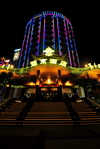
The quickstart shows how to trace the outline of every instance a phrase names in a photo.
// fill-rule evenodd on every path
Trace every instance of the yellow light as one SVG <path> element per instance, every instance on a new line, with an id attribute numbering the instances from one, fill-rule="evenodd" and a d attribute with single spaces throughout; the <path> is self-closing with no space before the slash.
<path id="1" fill-rule="evenodd" d="M 10 63 L 7 67 L 8 70 L 10 67 Z"/>
<path id="2" fill-rule="evenodd" d="M 37 61 L 35 60 L 30 62 L 31 66 L 37 66 Z"/>
<path id="3" fill-rule="evenodd" d="M 62 63 L 58 64 L 64 67 L 66 67 L 67 62 L 63 61 L 60 62 Z"/>
<path id="4" fill-rule="evenodd" d="M 85 64 L 85 68 L 86 67 L 89 65 Z"/>
<path id="5" fill-rule="evenodd" d="M 57 59 L 50 59 L 49 62 L 53 64 L 57 64 Z"/>
<path id="6" fill-rule="evenodd" d="M 11 85 L 7 84 L 6 83 L 6 87 L 9 87 Z"/>
<path id="7" fill-rule="evenodd" d="M 3 68 L 6 66 L 3 64 L 2 67 Z"/>
<path id="8" fill-rule="evenodd" d="M 48 78 L 41 83 L 44 84 L 56 84 L 56 82 L 50 78 L 50 76 L 48 76 Z"/>
<path id="9" fill-rule="evenodd" d="M 64 85 L 68 86 L 72 86 L 73 84 L 68 81 L 64 83 L 66 84 Z"/>
<path id="10" fill-rule="evenodd" d="M 40 59 L 41 63 L 40 61 L 40 64 L 46 64 L 47 63 L 46 60 L 48 59 Z"/>
<path id="11" fill-rule="evenodd" d="M 36 84 L 32 82 L 28 82 L 30 83 L 27 83 L 27 85 L 34 86 Z"/>
<path id="12" fill-rule="evenodd" d="M 39 80 L 37 80 L 36 85 L 39 85 L 40 84 Z"/>
<path id="13" fill-rule="evenodd" d="M 14 68 L 14 65 L 9 66 L 12 68 Z"/>
<path id="14" fill-rule="evenodd" d="M 58 81 L 58 85 L 62 85 L 62 82 L 60 81 Z"/>
<path id="15" fill-rule="evenodd" d="M 50 78 L 48 78 L 47 83 L 50 84 L 51 82 Z"/>

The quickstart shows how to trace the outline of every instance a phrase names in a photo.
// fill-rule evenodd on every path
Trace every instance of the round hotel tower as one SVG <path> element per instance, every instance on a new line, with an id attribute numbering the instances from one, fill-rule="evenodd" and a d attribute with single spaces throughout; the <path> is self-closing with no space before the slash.
<path id="1" fill-rule="evenodd" d="M 48 47 L 52 48 L 55 52 L 54 53 L 60 56 L 66 55 L 66 60 L 68 64 L 68 66 L 73 67 L 80 67 L 80 65 L 75 41 L 73 32 L 73 28 L 69 19 L 62 14 L 58 12 L 52 11 L 44 11 L 40 13 L 35 15 L 30 19 L 25 28 L 25 32 L 23 41 L 21 49 L 20 56 L 19 60 L 18 67 L 19 68 L 30 66 L 30 61 L 32 61 L 32 55 L 39 56 L 44 53 L 42 52 Z"/>

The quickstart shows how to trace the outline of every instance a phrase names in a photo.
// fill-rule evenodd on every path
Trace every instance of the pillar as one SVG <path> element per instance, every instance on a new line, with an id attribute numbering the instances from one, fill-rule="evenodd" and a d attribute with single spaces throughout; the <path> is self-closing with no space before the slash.
<path id="1" fill-rule="evenodd" d="M 39 84 L 40 86 L 40 70 L 37 70 L 37 74 L 36 85 L 36 99 L 38 99 L 40 94 L 40 89 Z"/>
<path id="2" fill-rule="evenodd" d="M 62 87 L 61 74 L 61 70 L 58 70 L 58 96 L 60 101 L 62 98 Z"/>

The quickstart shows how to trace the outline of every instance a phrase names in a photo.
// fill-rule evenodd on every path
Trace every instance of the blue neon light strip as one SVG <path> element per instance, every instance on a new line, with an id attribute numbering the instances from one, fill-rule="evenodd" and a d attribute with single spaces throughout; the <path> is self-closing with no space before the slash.
<path id="1" fill-rule="evenodd" d="M 31 27 L 31 23 L 30 26 L 28 30 L 28 37 L 27 35 L 26 45 L 24 51 L 24 57 L 23 60 L 24 58 L 23 64 L 23 68 L 25 66 L 25 62 L 27 58 L 27 53 L 28 47 L 28 43 L 30 35 Z"/>
<path id="2" fill-rule="evenodd" d="M 57 20 L 57 24 L 58 36 L 58 48 L 59 54 L 60 56 L 60 50 L 59 52 L 60 48 L 60 36 L 59 31 L 60 33 L 59 28 L 59 26 L 58 17 L 56 18 Z"/>
<path id="3" fill-rule="evenodd" d="M 23 38 L 22 48 L 20 53 L 20 57 L 18 67 L 18 68 L 22 67 L 20 65 L 23 58 L 24 45 L 26 37 L 27 29 L 28 28 L 25 28 L 24 39 Z"/>
<path id="4" fill-rule="evenodd" d="M 43 34 L 43 45 L 42 49 L 43 47 L 42 51 L 43 51 L 45 46 L 44 47 L 45 37 L 45 15 L 44 17 L 44 21 Z"/>
<path id="5" fill-rule="evenodd" d="M 70 52 L 68 39 L 67 30 L 66 25 L 67 25 L 64 19 L 64 26 L 66 38 L 66 43 L 68 50 L 68 54 L 70 67 L 72 65 L 71 61 L 71 57 Z"/>
<path id="6" fill-rule="evenodd" d="M 72 25 L 70 25 L 70 30 L 72 31 L 70 31 L 72 39 L 72 43 L 71 48 L 72 46 L 72 53 L 73 59 L 74 67 L 76 67 L 76 65 L 74 53 L 76 54 L 76 53 L 75 49 L 73 45 L 74 39 L 72 38 L 74 38 Z"/>
<path id="7" fill-rule="evenodd" d="M 74 65 L 75 67 L 75 65 L 74 58 L 75 60 L 74 56 L 74 52 L 72 48 L 72 44 L 71 35 L 70 27 L 68 27 L 69 38 L 71 51 L 72 59 Z"/>
<path id="8" fill-rule="evenodd" d="M 31 28 L 30 41 L 29 42 L 28 53 L 26 65 L 27 67 L 29 65 L 30 53 L 30 51 L 32 43 L 31 41 L 32 41 L 33 30 L 35 29 L 33 29 L 34 25 L 34 20 L 31 21 L 31 26 L 30 24 Z"/>
<path id="9" fill-rule="evenodd" d="M 51 18 L 53 19 L 52 22 L 53 23 L 52 27 L 54 28 L 52 30 L 53 34 L 52 32 L 53 40 L 52 38 L 53 43 L 54 43 L 52 47 L 53 47 L 54 51 L 55 49 L 55 38 L 54 25 L 54 16 Z"/>
<path id="10" fill-rule="evenodd" d="M 65 26 L 66 26 L 67 39 L 68 43 L 68 55 L 71 68 L 72 67 L 72 63 L 71 52 L 71 48 L 68 40 L 69 36 L 69 30 L 68 23 L 67 21 Z"/>
<path id="11" fill-rule="evenodd" d="M 41 25 L 41 18 L 38 19 L 40 19 L 38 29 L 39 29 L 38 32 L 38 37 L 37 35 L 38 39 L 37 41 L 38 45 L 37 47 L 36 45 L 37 52 L 36 53 L 37 57 L 39 55 L 40 43 L 40 37 Z"/>
<path id="12" fill-rule="evenodd" d="M 75 49 L 74 47 L 75 50 L 77 63 L 78 63 L 78 67 L 80 67 L 79 59 L 77 51 L 76 46 L 74 35 L 72 26 L 71 25 L 71 30 L 73 39 L 74 45 Z"/>
<path id="13" fill-rule="evenodd" d="M 40 37 L 41 27 L 41 23 L 42 17 L 40 17 L 40 22 L 39 29 L 39 33 L 38 46 L 38 52 L 39 54 L 40 44 Z"/>

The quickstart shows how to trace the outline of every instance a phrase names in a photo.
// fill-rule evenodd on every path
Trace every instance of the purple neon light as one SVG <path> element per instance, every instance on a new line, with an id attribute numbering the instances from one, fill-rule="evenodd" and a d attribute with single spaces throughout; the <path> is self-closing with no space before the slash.
<path id="1" fill-rule="evenodd" d="M 17 67 L 20 67 L 20 63 L 22 58 L 23 53 L 22 55 L 23 52 L 24 46 L 26 35 L 27 30 L 25 30 L 24 39 L 22 45 L 22 49 L 20 55 L 19 66 Z"/>
<path id="2" fill-rule="evenodd" d="M 52 40 L 54 43 L 53 47 L 55 50 L 55 38 L 54 25 L 54 18 L 52 18 L 52 23 L 53 21 L 52 28 L 53 26 L 52 33 L 53 31 L 52 37 L 53 35 L 53 40 Z"/>
<path id="3" fill-rule="evenodd" d="M 26 55 L 28 47 L 28 43 L 30 35 L 30 30 L 31 26 L 28 31 L 28 34 L 26 44 L 26 48 L 24 56 L 24 65 L 25 63 Z M 30 23 L 30 25 L 31 25 L 31 24 Z"/>
<path id="4" fill-rule="evenodd" d="M 37 53 L 39 53 L 40 40 L 40 30 L 41 24 L 40 22 L 38 27 L 39 29 L 38 34 L 37 38 L 38 36 L 38 41 L 37 39 L 38 46 L 36 46 L 36 49 L 38 49 Z M 42 19 L 40 18 L 39 18 L 40 20 Z"/>
<path id="5" fill-rule="evenodd" d="M 68 30 L 67 32 L 68 21 L 67 23 L 64 19 L 64 26 L 66 38 L 66 44 L 68 49 L 68 53 L 69 61 L 70 66 L 72 66 L 71 57 L 69 46 L 68 37 Z"/>
<path id="6" fill-rule="evenodd" d="M 73 39 L 75 49 L 74 47 L 75 51 L 76 57 L 76 59 L 78 63 L 79 68 L 80 67 L 78 54 L 77 52 L 76 45 L 74 37 L 73 29 L 71 25 L 71 31 Z"/>
<path id="7" fill-rule="evenodd" d="M 48 15 L 55 15 L 51 13 L 46 13 L 45 16 Z"/>

